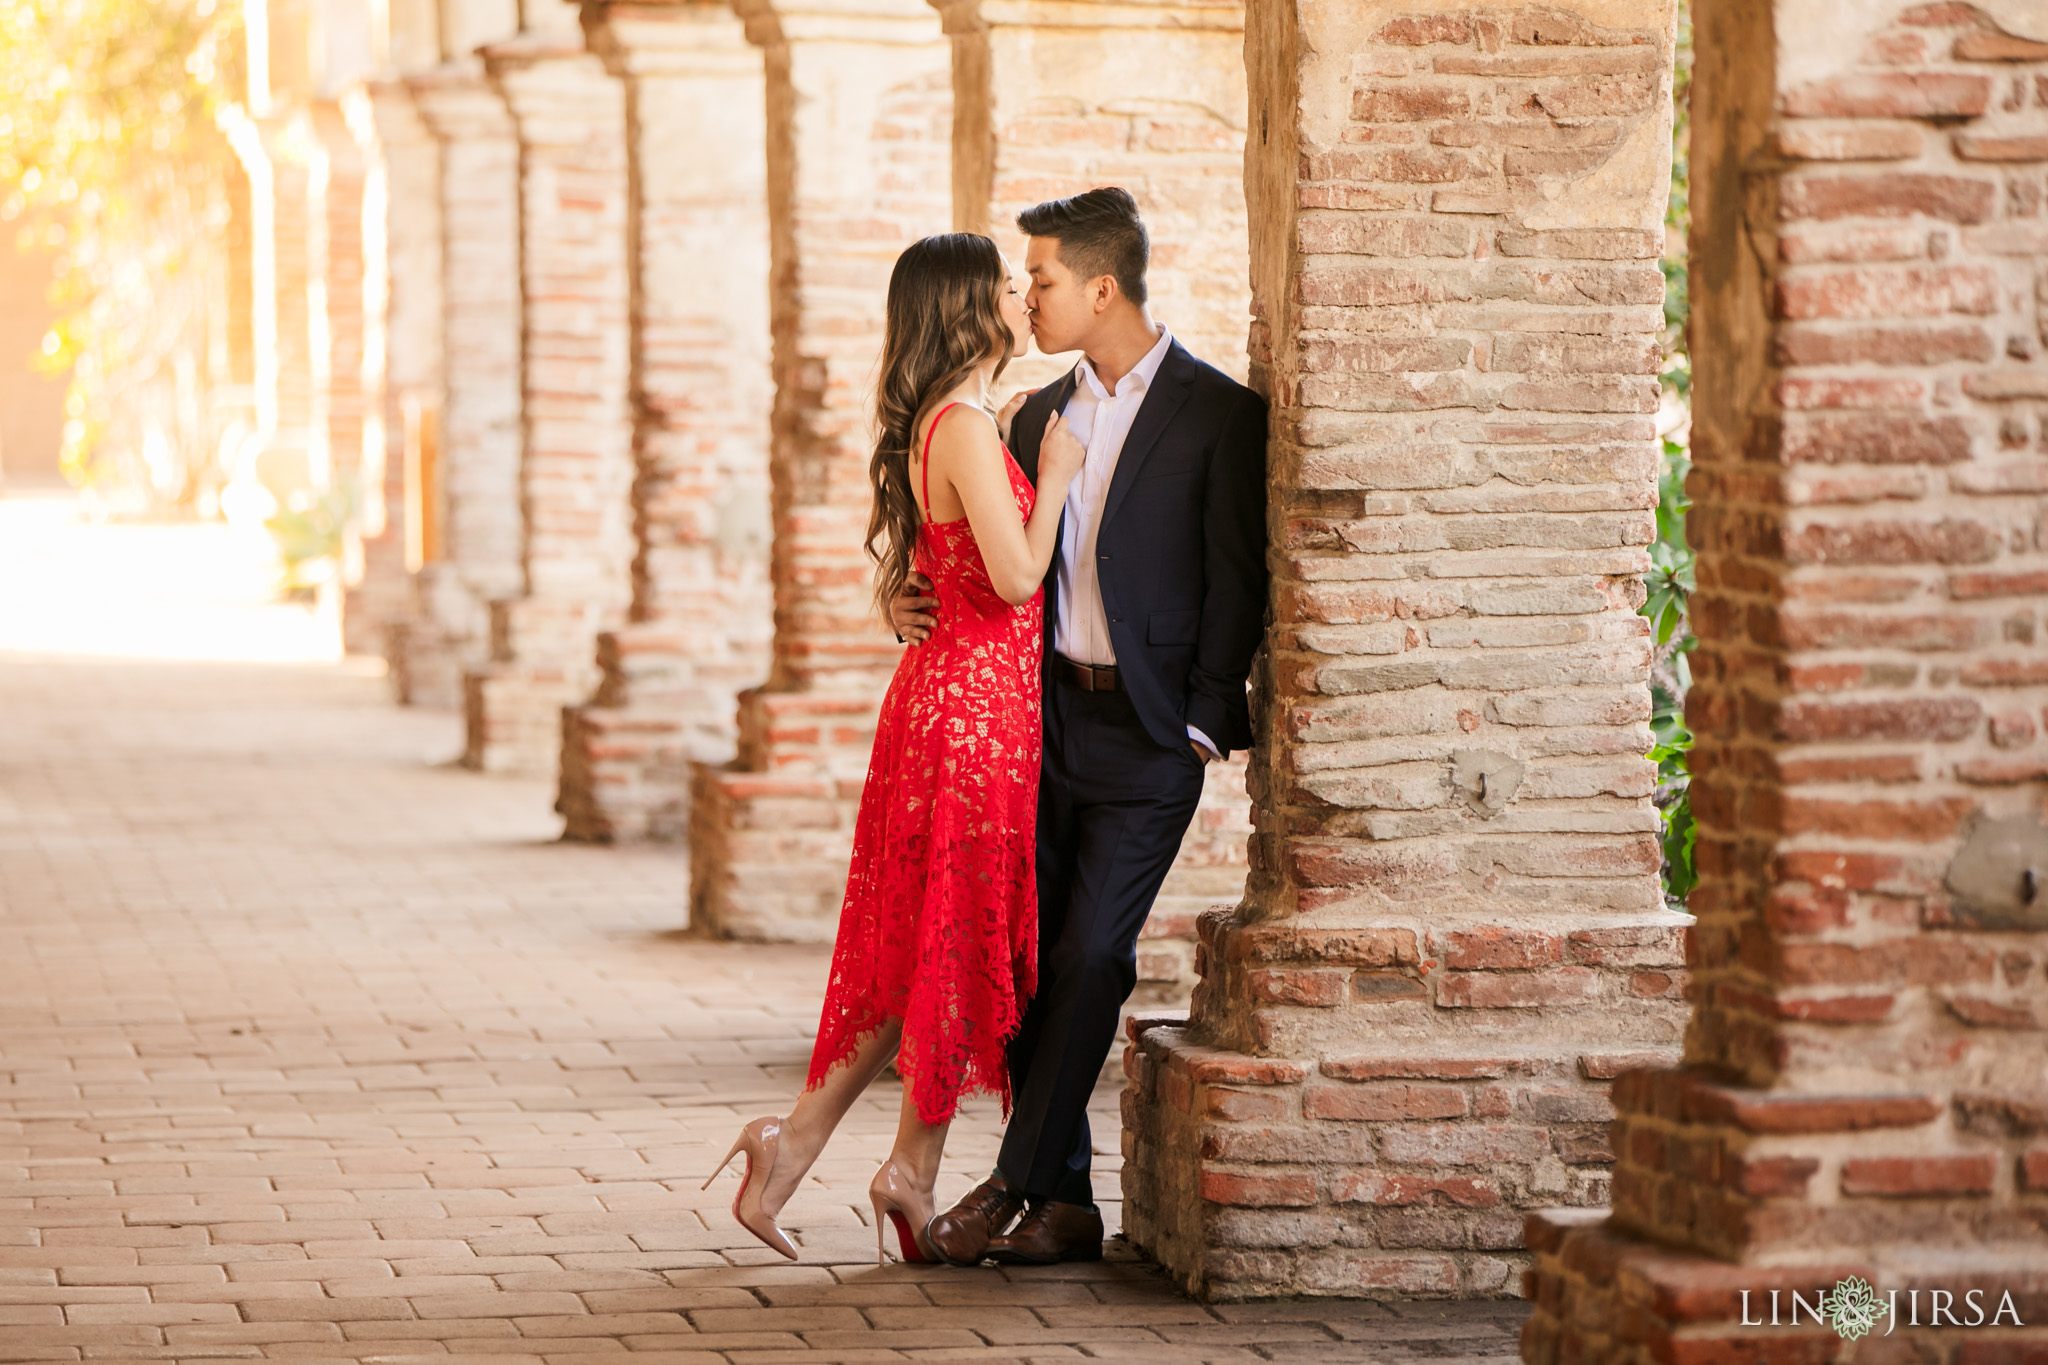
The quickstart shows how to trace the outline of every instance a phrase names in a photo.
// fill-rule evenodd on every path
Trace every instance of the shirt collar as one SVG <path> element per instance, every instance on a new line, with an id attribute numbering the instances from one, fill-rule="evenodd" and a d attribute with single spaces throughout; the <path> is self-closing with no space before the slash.
<path id="1" fill-rule="evenodd" d="M 1156 343 L 1119 382 L 1117 388 L 1117 394 L 1141 392 L 1151 387 L 1173 341 L 1170 331 L 1162 325 Z M 1107 401 L 1112 395 L 1103 385 L 1089 360 L 1084 356 L 1076 367 L 1079 377 L 1097 401 Z"/>

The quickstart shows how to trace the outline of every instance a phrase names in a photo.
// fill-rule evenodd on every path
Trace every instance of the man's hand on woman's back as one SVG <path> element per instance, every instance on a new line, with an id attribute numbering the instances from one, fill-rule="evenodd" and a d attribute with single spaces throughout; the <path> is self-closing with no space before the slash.
<path id="1" fill-rule="evenodd" d="M 912 572 L 888 607 L 892 627 L 900 639 L 914 645 L 928 638 L 936 623 L 937 599 L 931 595 L 933 584 L 922 573 Z"/>

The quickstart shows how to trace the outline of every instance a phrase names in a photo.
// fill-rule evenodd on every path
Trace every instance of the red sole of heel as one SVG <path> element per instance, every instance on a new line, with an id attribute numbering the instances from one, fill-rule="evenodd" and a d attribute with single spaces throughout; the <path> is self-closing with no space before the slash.
<path id="1" fill-rule="evenodd" d="M 903 1261 L 907 1263 L 928 1264 L 928 1259 L 924 1256 L 914 1233 L 900 1211 L 892 1209 L 887 1212 L 897 1234 Z"/>
<path id="2" fill-rule="evenodd" d="M 732 1204 L 732 1215 L 735 1221 L 745 1225 L 740 1216 L 740 1208 L 741 1202 L 751 1182 L 752 1166 L 751 1153 L 745 1155 L 745 1170 L 738 1190 Z"/>

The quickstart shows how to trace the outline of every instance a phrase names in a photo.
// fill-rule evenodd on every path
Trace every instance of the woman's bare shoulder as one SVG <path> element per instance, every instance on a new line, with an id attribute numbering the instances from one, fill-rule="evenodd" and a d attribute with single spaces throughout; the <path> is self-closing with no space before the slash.
<path id="1" fill-rule="evenodd" d="M 929 446 L 934 460 L 962 458 L 973 460 L 978 456 L 996 454 L 1000 448 L 1000 440 L 993 418 L 971 403 L 961 402 L 943 411 L 928 431 Z"/>

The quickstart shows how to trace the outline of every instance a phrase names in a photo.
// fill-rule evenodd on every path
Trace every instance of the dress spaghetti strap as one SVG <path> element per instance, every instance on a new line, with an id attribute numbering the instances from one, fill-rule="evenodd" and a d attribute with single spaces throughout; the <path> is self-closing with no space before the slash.
<path id="1" fill-rule="evenodd" d="M 960 402 L 956 401 L 948 404 L 936 414 L 927 430 L 921 457 L 921 480 L 923 495 L 923 505 L 922 510 L 925 520 L 930 521 L 931 505 L 929 494 L 929 449 L 937 426 L 947 412 L 956 406 L 961 406 Z"/>

